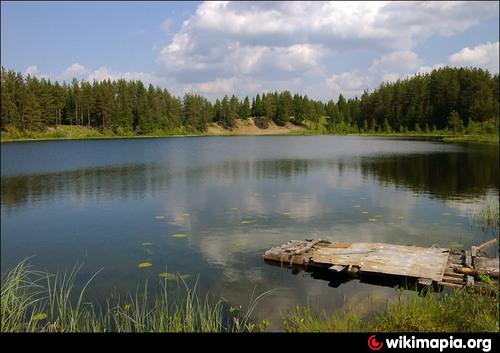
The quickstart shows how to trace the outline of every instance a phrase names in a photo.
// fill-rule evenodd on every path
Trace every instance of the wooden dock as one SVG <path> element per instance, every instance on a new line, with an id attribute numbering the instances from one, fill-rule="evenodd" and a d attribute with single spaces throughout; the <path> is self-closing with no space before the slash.
<path id="1" fill-rule="evenodd" d="M 482 275 L 487 275 L 498 283 L 499 271 L 498 258 L 492 259 L 485 256 L 480 250 L 499 242 L 495 239 L 466 251 L 455 251 L 445 248 L 409 246 L 380 243 L 368 243 L 364 242 L 354 243 L 307 239 L 306 241 L 293 240 L 284 245 L 272 248 L 264 253 L 264 260 L 293 267 L 302 267 L 311 271 L 321 270 L 356 277 L 364 275 L 381 275 L 415 280 L 420 286 L 440 288 L 445 287 L 460 288 L 466 286 L 481 288 L 482 284 L 478 281 Z"/>

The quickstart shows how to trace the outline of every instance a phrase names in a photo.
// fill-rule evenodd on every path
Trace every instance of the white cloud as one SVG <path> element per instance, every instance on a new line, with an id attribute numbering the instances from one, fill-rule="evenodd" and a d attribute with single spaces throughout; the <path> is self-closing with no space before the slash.
<path id="1" fill-rule="evenodd" d="M 60 77 L 64 80 L 71 80 L 74 78 L 80 79 L 82 78 L 89 73 L 89 70 L 84 66 L 78 63 L 73 63 L 75 64 L 72 64 L 61 73 Z"/>
<path id="2" fill-rule="evenodd" d="M 417 73 L 423 74 L 432 72 L 433 70 L 445 67 L 445 65 L 441 63 L 440 63 L 429 66 L 425 65 L 420 67 L 417 71 Z"/>
<path id="3" fill-rule="evenodd" d="M 370 68 L 369 71 L 379 76 L 384 81 L 393 81 L 405 75 L 412 74 L 416 72 L 418 68 L 422 65 L 423 61 L 417 54 L 411 51 L 397 51 L 382 56 L 378 59 L 375 59 Z"/>
<path id="4" fill-rule="evenodd" d="M 25 69 L 24 75 L 36 76 L 38 72 L 38 68 L 37 65 L 32 65 Z"/>
<path id="5" fill-rule="evenodd" d="M 328 88 L 328 92 L 330 97 L 337 97 L 341 93 L 348 98 L 355 96 L 360 96 L 364 90 L 370 88 L 370 77 L 363 75 L 358 71 L 350 71 L 337 75 L 332 75 L 330 78 L 326 79 L 326 85 Z"/>
<path id="6" fill-rule="evenodd" d="M 449 63 L 455 66 L 475 66 L 487 69 L 493 73 L 499 73 L 499 43 L 498 41 L 494 43 L 489 42 L 477 45 L 471 49 L 467 47 L 449 56 Z"/>
<path id="7" fill-rule="evenodd" d="M 124 79 L 128 81 L 139 80 L 146 84 L 150 83 L 154 85 L 158 85 L 162 83 L 162 79 L 154 74 L 143 72 L 120 72 L 114 71 L 103 66 L 89 73 L 87 77 L 88 80 L 93 81 L 93 80 L 100 81 L 109 79 L 113 81 L 113 80 Z"/>
<path id="8" fill-rule="evenodd" d="M 410 72 L 415 74 L 424 63 L 412 50 L 419 43 L 433 35 L 446 36 L 462 32 L 497 12 L 499 4 L 484 2 L 469 3 L 465 2 L 295 2 L 205 2 L 200 4 L 193 15 L 185 21 L 180 29 L 160 51 L 156 61 L 165 66 L 167 74 L 182 84 L 204 89 L 203 83 L 216 82 L 222 93 L 230 83 L 252 79 L 259 79 L 263 87 L 274 89 L 284 82 L 298 81 L 297 85 L 301 91 L 306 87 L 306 81 L 321 78 L 321 74 L 327 72 L 336 55 L 348 52 L 369 52 L 381 58 L 373 65 L 372 75 L 378 75 L 379 79 L 395 79 Z M 340 77 L 334 77 L 329 80 L 331 87 Z M 167 18 L 165 26 L 170 29 L 171 24 Z M 324 88 L 330 87 L 325 83 Z"/>

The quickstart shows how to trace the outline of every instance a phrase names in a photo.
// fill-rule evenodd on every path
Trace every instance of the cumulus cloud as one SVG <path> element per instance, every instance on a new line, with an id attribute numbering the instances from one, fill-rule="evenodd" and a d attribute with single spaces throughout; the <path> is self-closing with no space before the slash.
<path id="1" fill-rule="evenodd" d="M 157 62 L 164 66 L 165 72 L 181 84 L 207 89 L 203 83 L 216 83 L 222 92 L 231 84 L 251 78 L 259 79 L 263 86 L 277 86 L 281 83 L 299 80 L 299 87 L 305 88 L 304 81 L 328 71 L 329 65 L 335 56 L 347 52 L 369 52 L 380 57 L 373 63 L 371 74 L 383 80 L 393 80 L 409 72 L 416 73 L 423 65 L 423 61 L 411 50 L 420 42 L 433 35 L 447 36 L 462 32 L 497 12 L 498 4 L 485 2 L 472 3 L 462 2 L 347 2 L 205 2 L 200 4 L 194 13 L 173 36 L 170 42 L 159 51 Z M 341 77 L 329 77 L 321 89 L 316 85 L 316 92 L 334 88 Z M 352 69 L 347 69 L 343 77 L 352 74 Z M 167 18 L 166 25 L 170 29 L 170 22 Z"/>
<path id="2" fill-rule="evenodd" d="M 491 72 L 495 73 L 499 73 L 499 41 L 492 43 L 488 42 L 483 44 L 480 44 L 472 48 L 467 47 L 449 56 L 449 63 L 455 66 L 475 66 L 487 69 Z"/>
<path id="3" fill-rule="evenodd" d="M 61 73 L 60 77 L 64 80 L 70 80 L 74 78 L 80 79 L 82 78 L 89 73 L 89 70 L 84 66 L 78 63 L 73 63 L 75 64 L 72 64 Z"/>
<path id="4" fill-rule="evenodd" d="M 369 71 L 378 75 L 384 81 L 393 81 L 405 75 L 415 73 L 420 66 L 422 65 L 423 61 L 417 54 L 411 51 L 397 51 L 382 56 L 374 61 L 369 69 Z"/>
<path id="5" fill-rule="evenodd" d="M 329 90 L 328 92 L 331 97 L 338 97 L 338 95 L 342 93 L 346 97 L 360 96 L 364 90 L 370 87 L 370 76 L 362 75 L 359 71 L 355 70 L 356 71 L 350 71 L 337 75 L 332 75 L 330 78 L 326 79 L 326 85 Z"/>
<path id="6" fill-rule="evenodd" d="M 37 65 L 32 65 L 28 67 L 27 67 L 24 73 L 24 75 L 36 76 L 38 72 L 38 69 Z"/>
<path id="7" fill-rule="evenodd" d="M 109 79 L 113 81 L 113 80 L 124 79 L 128 81 L 136 80 L 140 80 L 146 84 L 150 84 L 157 85 L 161 83 L 161 78 L 153 74 L 144 72 L 120 72 L 114 71 L 103 66 L 89 73 L 87 79 L 91 81 L 93 80 L 100 81 Z"/>
<path id="8" fill-rule="evenodd" d="M 366 89 L 372 89 L 382 81 L 391 81 L 418 73 L 428 72 L 444 65 L 427 62 L 415 52 L 417 46 L 430 37 L 448 36 L 463 32 L 498 13 L 498 3 L 492 2 L 255 2 L 224 2 L 202 2 L 179 28 L 173 26 L 175 17 L 169 16 L 156 28 L 163 33 L 165 42 L 158 41 L 154 50 L 157 65 L 156 72 L 119 72 L 107 66 L 88 68 L 78 63 L 73 64 L 57 77 L 67 80 L 74 78 L 91 80 L 116 79 L 138 80 L 169 88 L 175 95 L 189 92 L 200 93 L 212 100 L 225 94 L 252 95 L 264 91 L 284 90 L 297 91 L 318 99 L 336 98 L 340 92 L 348 97 L 358 96 Z M 471 49 L 465 48 L 449 57 L 447 64 L 479 66 L 498 72 L 498 42 L 481 44 Z M 356 62 L 346 58 L 364 58 L 363 68 Z M 36 73 L 36 66 L 31 69 Z"/>

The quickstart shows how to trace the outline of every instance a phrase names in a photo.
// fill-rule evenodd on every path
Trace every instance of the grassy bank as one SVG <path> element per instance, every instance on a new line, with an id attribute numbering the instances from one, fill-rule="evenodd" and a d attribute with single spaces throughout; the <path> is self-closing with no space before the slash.
<path id="1" fill-rule="evenodd" d="M 180 136 L 199 136 L 204 134 L 184 129 L 177 129 L 157 131 L 149 134 L 137 134 L 130 132 L 114 132 L 110 130 L 102 131 L 98 129 L 81 126 L 59 126 L 56 128 L 52 128 L 42 131 L 23 131 L 15 129 L 11 129 L 1 132 L 0 142 L 42 141 L 55 140 L 80 140 L 103 139 L 116 139 L 139 138 L 154 138 Z"/>
<path id="2" fill-rule="evenodd" d="M 451 295 L 429 292 L 422 296 L 412 293 L 403 293 L 394 301 L 387 303 L 385 310 L 376 313 L 368 319 L 359 317 L 351 313 L 339 312 L 315 312 L 308 308 L 302 308 L 298 307 L 294 313 L 289 313 L 283 322 L 284 328 L 289 332 L 330 332 L 335 331 L 350 332 L 354 331 L 373 332 L 491 332 L 499 332 L 499 303 L 498 290 L 495 296 L 479 295 L 470 290 L 462 289 L 454 291 Z"/>
<path id="3" fill-rule="evenodd" d="M 154 296 L 148 294 L 147 283 L 143 291 L 113 300 L 108 299 L 103 308 L 85 300 L 85 291 L 94 276 L 77 293 L 74 284 L 79 268 L 63 274 L 50 275 L 33 269 L 24 261 L 2 276 L 0 332 L 260 332 L 265 331 L 269 324 L 265 319 L 259 322 L 252 321 L 252 313 L 258 304 L 270 291 L 250 299 L 244 312 L 240 306 L 229 306 L 221 300 L 200 296 L 195 285 L 192 289 L 182 282 L 176 295 L 169 294 L 165 280 L 161 293 Z M 413 292 L 403 291 L 397 299 L 387 303 L 386 309 L 367 317 L 360 317 L 346 311 L 315 312 L 309 308 L 297 308 L 295 312 L 286 314 L 282 322 L 283 330 L 290 332 L 416 331 L 498 332 L 499 303 L 498 290 L 494 296 L 479 295 L 467 290 L 457 290 L 452 295 L 431 293 L 421 296 Z"/>
<path id="4" fill-rule="evenodd" d="M 131 132 L 120 131 L 114 132 L 110 130 L 102 131 L 98 129 L 81 126 L 60 126 L 42 131 L 30 131 L 11 128 L 1 132 L 0 138 L 0 142 L 40 141 L 49 140 L 77 140 L 100 139 L 148 138 L 172 137 L 177 136 L 221 136 L 260 135 L 330 135 L 322 124 L 309 124 L 303 127 L 292 126 L 269 129 L 235 129 L 231 130 L 225 129 L 213 123 L 212 126 L 205 132 L 200 132 L 183 128 L 168 130 L 161 130 L 146 134 L 138 134 Z M 390 133 L 378 133 L 340 133 L 332 135 L 368 136 L 383 137 L 416 138 L 437 140 L 449 142 L 467 142 L 497 144 L 499 143 L 499 134 L 459 134 L 439 132 L 431 133 L 420 132 Z M 239 122 L 239 125 L 245 126 L 249 123 Z"/>
<path id="5" fill-rule="evenodd" d="M 162 280 L 162 292 L 152 297 L 148 292 L 147 282 L 143 291 L 113 300 L 107 298 L 105 307 L 101 307 L 85 300 L 85 291 L 95 275 L 87 282 L 79 292 L 75 291 L 75 281 L 78 271 L 77 266 L 71 271 L 53 275 L 32 269 L 25 260 L 1 277 L 1 307 L 0 332 L 246 332 L 266 329 L 266 322 L 254 323 L 249 320 L 255 306 L 268 292 L 250 300 L 246 312 L 241 312 L 241 307 L 227 307 L 223 301 L 200 296 L 195 284 L 193 288 L 188 287 L 185 282 L 179 283 L 177 295 L 173 296 L 167 291 L 167 279 Z"/>

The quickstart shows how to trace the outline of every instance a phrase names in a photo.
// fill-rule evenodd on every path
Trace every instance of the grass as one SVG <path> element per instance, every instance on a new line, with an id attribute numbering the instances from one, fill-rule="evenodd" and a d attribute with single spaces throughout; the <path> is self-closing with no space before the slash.
<path id="1" fill-rule="evenodd" d="M 246 312 L 240 315 L 241 307 L 236 310 L 232 307 L 227 315 L 226 305 L 222 300 L 214 301 L 207 296 L 201 298 L 198 293 L 196 283 L 192 289 L 181 280 L 179 294 L 172 298 L 167 291 L 167 280 L 162 280 L 162 290 L 158 295 L 150 296 L 147 283 L 142 291 L 137 290 L 135 294 L 130 294 L 123 299 L 107 300 L 104 308 L 85 301 L 84 296 L 86 289 L 97 273 L 77 292 L 74 285 L 80 266 L 75 266 L 71 271 L 53 275 L 33 270 L 26 260 L 22 262 L 2 276 L 1 289 L 1 309 L 0 332 L 246 332 L 266 329 L 267 322 L 253 323 L 251 319 L 252 312 L 260 301 L 271 292 L 265 292 L 255 298 L 251 297 Z"/>
<path id="2" fill-rule="evenodd" d="M 60 140 L 112 139 L 149 138 L 188 136 L 219 136 L 216 134 L 209 134 L 180 128 L 168 130 L 160 130 L 145 134 L 139 134 L 129 131 L 122 131 L 114 132 L 110 130 L 104 131 L 94 128 L 83 126 L 74 126 L 62 125 L 55 128 L 49 128 L 44 131 L 22 131 L 10 126 L 6 131 L 1 131 L 0 142 Z M 499 143 L 499 134 L 455 133 L 439 131 L 433 132 L 411 132 L 399 133 L 394 132 L 388 133 L 380 132 L 358 133 L 346 133 L 347 135 L 360 136 L 396 137 L 434 139 L 450 142 L 467 142 L 497 144 Z M 298 131 L 292 130 L 287 132 L 288 135 L 325 135 L 329 134 L 323 121 L 316 123 L 309 121 L 305 121 L 303 125 L 308 129 Z M 233 135 L 230 131 L 220 134 L 220 136 Z"/>
<path id="3" fill-rule="evenodd" d="M 483 229 L 491 229 L 496 230 L 497 234 L 500 227 L 500 220 L 499 203 L 497 199 L 488 198 L 482 208 L 473 215 L 475 219 L 479 220 L 479 223 Z"/>
<path id="4" fill-rule="evenodd" d="M 329 314 L 325 312 L 313 312 L 308 308 L 297 307 L 295 312 L 288 314 L 282 323 L 287 332 L 390 332 L 499 332 L 499 303 L 498 290 L 494 296 L 480 295 L 469 289 L 454 290 L 453 294 L 428 292 L 420 296 L 412 292 L 410 297 L 404 296 L 402 290 L 397 300 L 388 303 L 384 310 L 366 319 L 353 314 L 341 311 L 334 311 Z"/>
<path id="5" fill-rule="evenodd" d="M 103 139 L 120 139 L 143 138 L 173 137 L 178 136 L 200 136 L 204 134 L 179 128 L 177 129 L 156 131 L 148 134 L 136 134 L 130 131 L 114 132 L 110 130 L 102 131 L 98 129 L 84 126 L 75 126 L 61 125 L 56 128 L 52 128 L 42 131 L 22 131 L 11 127 L 6 131 L 1 130 L 1 142 L 43 141 L 54 140 L 80 140 Z"/>
<path id="6" fill-rule="evenodd" d="M 254 322 L 251 315 L 260 301 L 272 292 L 267 291 L 255 297 L 253 292 L 244 313 L 240 305 L 230 307 L 223 301 L 199 296 L 196 283 L 192 289 L 180 278 L 178 291 L 174 296 L 167 291 L 167 280 L 163 279 L 160 294 L 149 295 L 147 282 L 142 289 L 123 298 L 107 299 L 104 308 L 84 300 L 86 288 L 98 273 L 94 274 L 79 291 L 75 291 L 75 282 L 80 266 L 75 266 L 71 271 L 53 275 L 35 270 L 25 260 L 2 276 L 0 331 L 5 332 L 261 332 L 267 329 L 269 321 Z M 340 310 L 330 312 L 313 310 L 307 307 L 297 307 L 295 312 L 286 314 L 282 322 L 284 330 L 288 332 L 396 332 L 403 331 L 426 332 L 499 332 L 499 296 L 496 287 L 492 295 L 479 295 L 469 289 L 456 290 L 450 294 L 429 292 L 419 295 L 414 292 L 401 290 L 397 299 L 388 302 L 383 310 L 362 317 L 351 312 Z"/>

